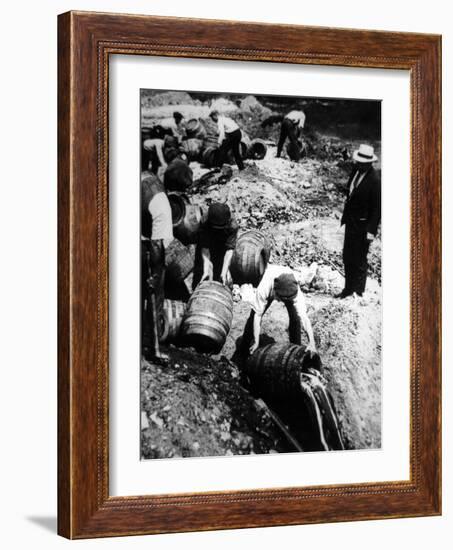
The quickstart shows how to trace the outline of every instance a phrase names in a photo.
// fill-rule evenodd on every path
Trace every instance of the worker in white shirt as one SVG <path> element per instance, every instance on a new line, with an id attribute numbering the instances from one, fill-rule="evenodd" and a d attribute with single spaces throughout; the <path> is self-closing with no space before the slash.
<path id="1" fill-rule="evenodd" d="M 149 347 L 152 355 L 158 358 L 165 358 L 164 354 L 159 351 L 159 338 L 162 333 L 164 325 L 163 310 L 165 274 L 165 249 L 173 239 L 173 228 L 171 207 L 163 186 L 159 179 L 153 174 L 148 172 L 142 177 L 141 186 L 141 251 L 142 295 L 142 347 Z"/>
<path id="2" fill-rule="evenodd" d="M 282 149 L 287 138 L 289 138 L 292 145 L 295 150 L 299 149 L 298 138 L 305 124 L 306 117 L 304 112 L 302 111 L 293 110 L 286 115 L 282 121 L 279 140 L 277 148 L 277 158 L 281 156 Z"/>
<path id="3" fill-rule="evenodd" d="M 186 131 L 184 121 L 184 116 L 178 111 L 174 111 L 172 117 L 160 121 L 159 125 L 160 124 L 164 130 L 171 131 L 171 133 L 177 140 L 180 144 L 186 136 Z"/>
<path id="4" fill-rule="evenodd" d="M 259 346 L 262 317 L 271 305 L 274 299 L 283 302 L 287 309 L 289 317 L 289 335 L 291 343 L 301 345 L 302 339 L 302 327 L 307 335 L 309 343 L 306 349 L 314 354 L 316 350 L 312 326 L 307 314 L 305 300 L 292 270 L 288 267 L 268 264 L 255 293 L 249 299 L 252 310 L 244 330 L 241 347 L 242 352 L 253 354 Z"/>
<path id="5" fill-rule="evenodd" d="M 228 152 L 231 150 L 239 170 L 244 170 L 244 164 L 240 152 L 240 147 L 242 136 L 241 130 L 236 122 L 232 118 L 221 115 L 216 110 L 212 110 L 209 115 L 212 120 L 218 125 L 219 139 L 218 137 L 219 149 L 219 163 L 222 164 L 226 160 Z"/>
<path id="6" fill-rule="evenodd" d="M 163 151 L 164 145 L 164 140 L 159 138 L 151 138 L 149 139 L 145 139 L 143 143 L 142 158 L 142 170 L 149 170 L 149 165 L 151 162 L 151 173 L 158 174 L 159 169 L 163 173 L 167 167 Z"/>

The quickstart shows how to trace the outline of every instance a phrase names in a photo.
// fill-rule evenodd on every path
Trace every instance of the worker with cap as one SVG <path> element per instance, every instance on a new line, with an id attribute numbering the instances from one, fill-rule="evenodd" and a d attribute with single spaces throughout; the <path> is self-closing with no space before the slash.
<path id="1" fill-rule="evenodd" d="M 230 209 L 225 203 L 214 202 L 209 207 L 207 216 L 207 220 L 200 231 L 195 257 L 195 261 L 193 281 L 193 289 L 201 282 L 205 280 L 212 280 L 219 281 L 226 285 L 229 280 L 229 270 L 236 243 L 238 231 L 238 226 L 236 222 L 232 217 Z"/>
<path id="2" fill-rule="evenodd" d="M 253 353 L 259 348 L 262 317 L 271 305 L 274 299 L 283 303 L 286 307 L 289 318 L 289 338 L 291 343 L 301 345 L 302 341 L 302 327 L 308 338 L 308 345 L 306 349 L 314 355 L 316 348 L 312 326 L 307 314 L 305 300 L 302 292 L 291 268 L 272 264 L 268 265 L 256 290 L 246 301 L 250 302 L 252 309 L 244 330 L 241 346 L 242 354 Z"/>
<path id="3" fill-rule="evenodd" d="M 152 355 L 158 358 L 165 358 L 165 355 L 160 352 L 159 339 L 162 333 L 164 320 L 163 313 L 165 272 L 165 249 L 173 239 L 173 229 L 171 207 L 163 186 L 157 176 L 149 172 L 144 172 L 141 181 L 141 270 L 142 292 L 142 347 L 149 347 Z"/>
<path id="4" fill-rule="evenodd" d="M 237 123 L 232 119 L 223 115 L 220 115 L 218 111 L 214 110 L 210 112 L 209 116 L 216 124 L 217 122 L 219 137 L 218 136 L 219 149 L 218 156 L 220 165 L 226 162 L 228 153 L 231 150 L 239 170 L 244 170 L 244 165 L 240 151 L 240 146 L 242 138 L 242 133 Z"/>
<path id="5" fill-rule="evenodd" d="M 282 149 L 287 138 L 289 139 L 293 149 L 295 151 L 300 149 L 298 139 L 305 124 L 306 117 L 304 112 L 302 111 L 293 110 L 284 117 L 281 124 L 280 135 L 277 148 L 277 159 L 281 156 Z"/>
<path id="6" fill-rule="evenodd" d="M 381 187 L 380 174 L 374 169 L 373 164 L 377 159 L 372 146 L 362 143 L 357 150 L 353 152 L 354 167 L 348 180 L 346 191 L 347 196 L 341 221 L 341 225 L 345 225 L 345 231 L 343 251 L 343 259 L 345 275 L 345 287 L 337 297 L 345 298 L 354 294 L 361 296 L 365 290 L 368 266 L 367 257 L 370 244 L 376 236 L 381 216 Z"/>
<path id="7" fill-rule="evenodd" d="M 179 144 L 186 138 L 186 131 L 183 114 L 178 111 L 174 111 L 172 117 L 167 118 L 159 121 L 159 125 L 167 132 L 167 136 L 169 131 L 172 136 L 176 138 Z"/>

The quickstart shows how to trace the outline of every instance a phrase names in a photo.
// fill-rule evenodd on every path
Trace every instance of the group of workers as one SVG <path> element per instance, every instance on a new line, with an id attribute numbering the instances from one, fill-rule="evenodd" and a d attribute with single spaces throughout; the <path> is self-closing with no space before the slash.
<path id="1" fill-rule="evenodd" d="M 170 190 L 184 191 L 192 183 L 192 171 L 179 146 L 185 137 L 183 116 L 179 112 L 175 112 L 171 123 L 143 142 L 142 156 L 146 156 L 141 182 L 142 216 L 142 249 L 143 335 L 149 339 L 148 351 L 156 357 L 163 357 L 158 344 L 163 324 L 164 278 L 165 268 L 165 248 L 173 238 L 172 214 L 166 192 Z M 380 180 L 373 166 L 377 158 L 371 145 L 362 144 L 353 154 L 354 168 L 347 183 L 345 204 L 341 224 L 345 226 L 343 257 L 345 272 L 345 287 L 337 297 L 345 298 L 354 294 L 361 296 L 365 289 L 367 273 L 367 255 L 370 242 L 375 238 L 380 220 Z M 251 312 L 245 327 L 240 349 L 245 354 L 251 354 L 259 347 L 262 318 L 274 300 L 282 302 L 288 311 L 290 342 L 301 345 L 303 328 L 308 338 L 308 351 L 316 353 L 313 330 L 307 314 L 305 300 L 294 273 L 289 267 L 268 264 L 250 302 Z M 238 226 L 227 204 L 214 202 L 209 207 L 206 221 L 200 231 L 195 256 L 193 279 L 193 289 L 203 280 L 213 280 L 229 284 L 229 270 L 237 240 Z M 231 149 L 239 170 L 245 168 L 240 154 L 241 130 L 234 120 L 213 110 L 209 117 L 218 124 L 219 148 L 224 157 Z M 305 114 L 301 111 L 292 111 L 282 120 L 277 152 L 279 158 L 287 137 L 292 144 L 298 140 L 305 123 Z M 154 154 L 146 157 L 151 150 Z"/>

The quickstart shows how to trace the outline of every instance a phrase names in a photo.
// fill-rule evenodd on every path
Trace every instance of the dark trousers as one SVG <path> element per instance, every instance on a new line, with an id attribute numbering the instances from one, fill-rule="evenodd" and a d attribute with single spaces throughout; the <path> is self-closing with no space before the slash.
<path id="1" fill-rule="evenodd" d="M 286 302 L 285 305 L 287 309 L 289 318 L 289 326 L 288 330 L 290 343 L 294 344 L 301 345 L 301 331 L 302 325 L 301 320 L 292 302 Z M 253 326 L 256 313 L 252 310 L 246 323 L 240 345 L 240 353 L 244 356 L 248 355 L 250 346 L 251 346 L 253 339 Z M 265 310 L 264 314 L 270 306 L 272 302 L 269 302 Z"/>
<path id="2" fill-rule="evenodd" d="M 153 342 L 154 334 L 154 328 L 157 324 L 157 333 L 160 338 L 164 325 L 164 315 L 163 311 L 164 295 L 165 271 L 165 250 L 162 240 L 141 241 L 141 242 L 141 285 L 142 319 L 142 344 L 150 345 L 157 344 Z M 156 318 L 154 314 L 151 304 L 151 298 L 154 293 L 156 308 Z"/>
<path id="3" fill-rule="evenodd" d="M 241 130 L 238 129 L 234 131 L 225 135 L 225 139 L 220 146 L 219 151 L 219 157 L 220 163 L 226 162 L 228 153 L 231 150 L 233 154 L 235 161 L 237 165 L 240 170 L 244 169 L 244 165 L 241 156 L 240 151 L 240 147 L 242 136 Z"/>
<path id="4" fill-rule="evenodd" d="M 280 135 L 277 148 L 277 157 L 280 157 L 284 144 L 288 137 L 295 150 L 299 149 L 298 140 L 297 141 L 298 135 L 296 125 L 292 121 L 287 118 L 284 118 L 281 124 Z"/>
<path id="5" fill-rule="evenodd" d="M 222 271 L 223 263 L 224 258 L 226 250 L 223 249 L 215 250 L 210 249 L 210 259 L 213 265 L 213 280 L 220 282 L 220 276 Z M 203 259 L 201 253 L 202 248 L 200 244 L 197 244 L 195 252 L 195 257 L 193 274 L 192 285 L 192 289 L 195 290 L 199 283 L 203 274 Z"/>
<path id="6" fill-rule="evenodd" d="M 345 235 L 343 251 L 343 258 L 345 273 L 345 287 L 344 291 L 349 294 L 356 292 L 359 296 L 363 294 L 366 284 L 367 272 L 368 268 L 367 257 L 369 246 L 366 231 L 359 231 L 346 224 L 345 229 Z"/>

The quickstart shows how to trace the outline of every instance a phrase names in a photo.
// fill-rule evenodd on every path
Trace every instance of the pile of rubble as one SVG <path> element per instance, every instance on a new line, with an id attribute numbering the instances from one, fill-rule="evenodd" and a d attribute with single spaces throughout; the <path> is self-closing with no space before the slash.
<path id="1" fill-rule="evenodd" d="M 241 386 L 239 369 L 225 358 L 216 359 L 193 351 L 171 348 L 170 364 L 164 367 L 147 361 L 142 362 L 141 390 L 142 402 L 141 433 L 141 448 L 142 458 L 159 458 L 272 453 L 288 451 L 288 445 L 264 408 Z"/>

